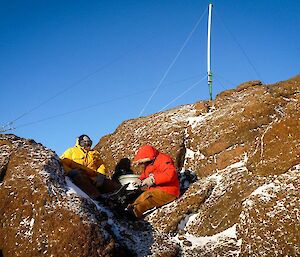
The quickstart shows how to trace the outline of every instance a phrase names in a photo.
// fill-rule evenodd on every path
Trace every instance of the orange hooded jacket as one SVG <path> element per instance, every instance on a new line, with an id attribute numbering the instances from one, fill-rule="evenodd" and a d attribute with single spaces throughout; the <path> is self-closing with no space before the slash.
<path id="1" fill-rule="evenodd" d="M 153 147 L 149 145 L 145 145 L 139 149 L 134 159 L 135 162 L 152 161 L 146 167 L 139 178 L 142 180 L 146 178 L 151 174 L 153 174 L 155 181 L 155 185 L 151 186 L 148 190 L 159 189 L 177 197 L 179 196 L 180 192 L 179 182 L 176 169 L 172 159 L 169 155 L 161 153 Z"/>

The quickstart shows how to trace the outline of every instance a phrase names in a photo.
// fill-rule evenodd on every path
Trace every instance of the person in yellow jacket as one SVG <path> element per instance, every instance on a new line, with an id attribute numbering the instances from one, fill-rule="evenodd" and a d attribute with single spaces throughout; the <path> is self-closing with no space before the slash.
<path id="1" fill-rule="evenodd" d="M 67 149 L 61 156 L 60 158 L 64 168 L 66 175 L 70 177 L 72 181 L 92 198 L 96 199 L 101 196 L 101 192 L 107 193 L 108 192 L 112 192 L 118 189 L 120 186 L 119 184 L 107 178 L 106 179 L 105 167 L 103 162 L 98 151 L 91 149 L 92 141 L 89 136 L 85 135 L 80 135 L 77 139 L 75 146 Z"/>

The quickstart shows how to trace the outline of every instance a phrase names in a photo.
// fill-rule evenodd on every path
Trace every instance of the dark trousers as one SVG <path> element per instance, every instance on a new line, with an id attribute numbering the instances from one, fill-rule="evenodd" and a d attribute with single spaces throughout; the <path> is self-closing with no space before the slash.
<path id="1" fill-rule="evenodd" d="M 75 169 L 68 172 L 67 174 L 76 186 L 77 186 L 87 194 L 93 199 L 96 199 L 101 196 L 101 193 L 110 193 L 115 191 L 120 188 L 120 184 L 105 177 L 107 176 L 104 175 L 99 173 L 96 177 L 90 177 L 86 174 L 84 170 L 79 169 Z"/>

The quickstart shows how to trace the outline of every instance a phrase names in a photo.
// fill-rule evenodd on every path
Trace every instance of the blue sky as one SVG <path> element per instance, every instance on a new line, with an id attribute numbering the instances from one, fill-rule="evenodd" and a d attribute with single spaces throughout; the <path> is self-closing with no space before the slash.
<path id="1" fill-rule="evenodd" d="M 76 137 L 84 133 L 89 134 L 95 143 L 103 136 L 113 132 L 123 121 L 159 111 L 166 105 L 170 108 L 180 105 L 208 99 L 209 97 L 206 79 L 200 80 L 206 75 L 207 11 L 208 1 L 196 0 L 159 0 L 130 1 L 68 0 L 23 1 L 0 0 L 0 44 L 1 126 L 13 121 L 14 130 L 9 132 L 25 138 L 32 138 L 60 154 L 67 148 L 74 144 Z M 217 0 L 213 2 L 212 41 L 212 71 L 214 75 L 213 95 L 236 86 L 245 81 L 260 79 L 267 84 L 287 79 L 299 74 L 300 61 L 300 15 L 300 1 L 296 0 Z M 199 19 L 199 24 L 179 56 L 179 52 Z M 155 89 L 157 89 L 149 104 L 145 106 Z M 201 82 L 192 88 L 197 81 Z M 171 65 L 177 55 L 176 62 Z"/>

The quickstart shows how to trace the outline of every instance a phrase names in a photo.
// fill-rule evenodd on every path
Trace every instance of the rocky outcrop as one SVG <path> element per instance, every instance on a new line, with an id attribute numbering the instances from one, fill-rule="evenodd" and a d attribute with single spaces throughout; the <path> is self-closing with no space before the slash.
<path id="1" fill-rule="evenodd" d="M 184 139 L 184 128 L 187 124 L 187 118 L 197 112 L 192 105 L 187 105 L 165 112 L 163 112 L 146 117 L 142 117 L 138 119 L 133 119 L 122 123 L 113 134 L 103 137 L 95 147 L 101 153 L 108 170 L 113 171 L 118 161 L 124 158 L 128 158 L 132 160 L 134 155 L 140 146 L 146 143 L 151 144 L 159 149 L 163 149 L 172 155 L 177 166 L 181 167 L 183 164 L 185 152 Z"/>
<path id="2" fill-rule="evenodd" d="M 168 235 L 155 232 L 147 222 L 141 221 L 134 223 L 124 218 L 115 215 L 101 202 L 93 201 L 70 181 L 64 174 L 59 158 L 54 152 L 37 143 L 32 140 L 22 139 L 13 135 L 0 135 L 0 232 L 0 256 L 46 256 L 111 257 L 116 256 L 120 257 L 141 256 L 160 256 L 173 257 L 178 256 L 179 248 L 176 243 L 171 240 Z"/>
<path id="3" fill-rule="evenodd" d="M 151 144 L 163 151 L 171 154 L 179 169 L 183 168 L 195 170 L 200 177 L 206 177 L 217 169 L 221 169 L 242 159 L 243 154 L 248 153 L 247 169 L 259 175 L 278 174 L 285 172 L 299 161 L 300 143 L 300 134 L 298 129 L 300 125 L 299 112 L 299 90 L 300 76 L 286 81 L 280 82 L 274 85 L 263 85 L 258 81 L 253 81 L 242 84 L 235 90 L 226 91 L 218 95 L 214 102 L 200 102 L 195 104 L 183 106 L 161 113 L 124 122 L 113 134 L 104 137 L 95 148 L 100 151 L 110 170 L 113 170 L 118 160 L 124 157 L 132 159 L 139 146 L 146 144 Z"/>
<path id="4" fill-rule="evenodd" d="M 215 101 L 205 101 L 125 122 L 111 135 L 107 136 L 97 146 L 112 168 L 116 159 L 123 157 L 125 147 L 127 156 L 132 159 L 138 147 L 144 144 L 152 144 L 163 152 L 170 153 L 175 160 L 178 170 L 193 170 L 200 178 L 177 200 L 155 211 L 146 220 L 158 231 L 172 235 L 173 240 L 179 244 L 182 250 L 182 256 L 281 256 L 285 254 L 292 256 L 299 255 L 300 240 L 297 232 L 299 225 L 299 183 L 300 141 L 300 114 L 299 110 L 300 86 L 300 76 L 288 80 L 272 85 L 263 85 L 258 81 L 250 81 L 218 95 Z M 263 189 L 261 195 L 270 194 L 270 198 L 262 198 L 256 193 L 267 186 L 267 194 Z M 137 131 L 139 127 L 143 127 L 142 131 Z M 170 134 L 174 127 L 175 134 Z M 110 162 L 109 155 L 114 157 Z M 114 141 L 118 146 L 114 148 Z"/>
<path id="5" fill-rule="evenodd" d="M 106 206 L 92 201 L 86 196 L 79 196 L 71 190 L 72 183 L 65 179 L 58 157 L 50 150 L 32 141 L 18 138 L 12 135 L 0 135 L 0 218 L 2 225 L 0 229 L 0 252 L 5 256 L 161 256 L 171 257 L 180 256 L 186 257 L 197 256 L 300 256 L 299 226 L 300 222 L 300 114 L 299 110 L 300 90 L 300 76 L 272 85 L 263 85 L 258 81 L 247 82 L 234 89 L 223 92 L 213 101 L 204 101 L 180 107 L 148 116 L 123 122 L 113 134 L 103 137 L 96 147 L 100 152 L 111 174 L 119 160 L 126 157 L 132 160 L 138 148 L 145 144 L 151 144 L 163 152 L 171 154 L 179 171 L 194 171 L 199 179 L 189 187 L 181 197 L 169 204 L 150 212 L 144 220 L 133 223 L 115 216 Z"/>
<path id="6" fill-rule="evenodd" d="M 31 140 L 26 140 L 10 135 L 0 135 L 0 170 L 1 174 L 0 189 L 0 249 L 4 257 L 5 256 L 113 256 L 116 249 L 115 242 L 109 231 L 104 228 L 107 220 L 105 213 L 97 211 L 94 204 L 90 201 L 69 192 L 58 157 L 54 152 Z M 99 226 L 100 222 L 104 226 Z"/>
<path id="7" fill-rule="evenodd" d="M 191 119 L 191 126 L 188 130 L 189 135 L 185 144 L 194 152 L 203 157 L 201 158 L 196 158 L 190 166 L 191 169 L 196 170 L 200 176 L 206 176 L 216 169 L 222 169 L 228 165 L 241 159 L 243 153 L 247 153 L 249 159 L 246 165 L 248 169 L 258 175 L 279 174 L 285 172 L 299 160 L 299 154 L 300 150 L 299 146 L 300 134 L 297 128 L 300 124 L 299 113 L 299 88 L 300 78 L 299 76 L 287 82 L 282 82 L 277 85 L 263 86 L 257 83 L 242 85 L 235 90 L 230 91 L 230 94 L 222 93 L 216 98 L 214 110 L 207 114 Z"/>
<path id="8" fill-rule="evenodd" d="M 300 222 L 300 167 L 298 165 L 286 173 L 268 181 L 251 193 L 249 197 L 243 202 L 243 209 L 240 215 L 240 219 L 238 223 L 238 233 L 243 242 L 241 251 L 243 256 L 299 256 L 300 250 Z"/>

